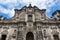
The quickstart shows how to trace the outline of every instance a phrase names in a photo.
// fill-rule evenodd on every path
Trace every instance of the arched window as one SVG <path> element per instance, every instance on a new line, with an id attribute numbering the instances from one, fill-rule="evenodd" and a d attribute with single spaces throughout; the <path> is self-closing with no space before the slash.
<path id="1" fill-rule="evenodd" d="M 3 34 L 1 38 L 1 40 L 6 40 L 7 35 Z"/>
<path id="2" fill-rule="evenodd" d="M 59 36 L 57 35 L 53 35 L 54 40 L 59 40 Z"/>
<path id="3" fill-rule="evenodd" d="M 28 21 L 32 21 L 32 15 L 28 15 Z"/>

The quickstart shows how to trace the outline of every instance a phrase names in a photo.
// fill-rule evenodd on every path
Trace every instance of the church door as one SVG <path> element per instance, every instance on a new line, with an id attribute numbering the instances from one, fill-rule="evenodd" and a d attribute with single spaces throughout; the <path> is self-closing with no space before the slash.
<path id="1" fill-rule="evenodd" d="M 34 36 L 32 32 L 28 32 L 26 36 L 26 40 L 34 40 Z"/>
<path id="2" fill-rule="evenodd" d="M 6 40 L 7 35 L 6 37 L 6 35 L 2 35 L 1 40 Z"/>

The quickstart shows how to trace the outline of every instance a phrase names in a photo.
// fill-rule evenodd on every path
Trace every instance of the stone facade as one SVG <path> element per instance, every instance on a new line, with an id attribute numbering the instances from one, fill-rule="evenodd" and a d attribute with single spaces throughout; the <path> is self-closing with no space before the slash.
<path id="1" fill-rule="evenodd" d="M 20 10 L 16 9 L 14 10 L 15 12 L 14 18 L 13 16 L 11 19 L 8 19 L 0 18 L 0 40 L 60 40 L 60 21 L 53 20 L 48 18 L 47 16 L 46 18 L 45 12 L 46 14 L 46 9 L 44 9 L 40 10 L 38 7 L 34 6 L 32 8 L 31 3 L 28 7 L 26 6 L 25 6 L 21 9 Z"/>

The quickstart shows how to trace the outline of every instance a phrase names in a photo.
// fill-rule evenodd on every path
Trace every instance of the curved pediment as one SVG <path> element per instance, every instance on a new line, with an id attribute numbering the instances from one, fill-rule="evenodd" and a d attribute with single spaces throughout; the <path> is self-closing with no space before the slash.
<path id="1" fill-rule="evenodd" d="M 52 20 L 50 18 L 50 20 L 46 17 L 45 13 L 46 15 L 46 9 L 39 9 L 38 7 L 34 6 L 32 8 L 31 3 L 28 7 L 26 6 L 22 7 L 22 9 L 16 9 L 14 10 L 15 12 L 14 18 L 13 16 L 11 19 L 6 19 L 2 17 L 0 17 L 0 22 L 6 22 L 4 23 L 11 22 L 22 22 L 20 21 L 29 22 L 29 21 L 32 22 L 30 21 L 35 22 L 45 22 L 43 21 L 47 22 L 51 22 Z M 54 20 L 53 19 L 53 21 L 54 21 Z"/>

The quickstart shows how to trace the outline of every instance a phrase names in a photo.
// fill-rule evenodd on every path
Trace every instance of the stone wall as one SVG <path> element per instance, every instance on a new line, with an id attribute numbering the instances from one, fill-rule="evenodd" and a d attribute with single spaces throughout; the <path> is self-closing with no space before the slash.
<path id="1" fill-rule="evenodd" d="M 20 27 L 20 24 L 18 25 L 17 24 L 12 24 L 11 26 L 10 24 L 0 25 L 0 39 L 1 39 L 2 35 L 7 35 L 7 37 L 6 40 L 16 40 L 19 39 L 19 37 L 22 38 L 21 40 L 26 40 L 26 36 L 28 32 L 32 32 L 34 36 L 34 40 L 54 40 L 54 38 L 53 35 L 58 35 L 59 38 L 60 39 L 60 28 L 59 28 L 59 24 L 58 25 L 57 24 L 44 24 L 43 22 L 42 24 L 39 23 L 40 24 L 36 23 L 36 25 L 33 25 L 32 27 L 30 27 L 31 25 L 28 25 L 28 28 L 27 25 L 23 25 L 22 27 Z M 19 31 L 20 33 L 18 33 Z M 21 33 L 23 33 L 21 34 Z M 21 35 L 19 36 L 19 35 Z M 19 27 L 19 28 L 18 28 Z M 36 28 L 35 27 L 36 27 Z M 35 29 L 34 29 L 35 28 Z M 18 29 L 19 29 L 19 30 Z M 20 36 L 21 36 L 21 37 Z"/>

